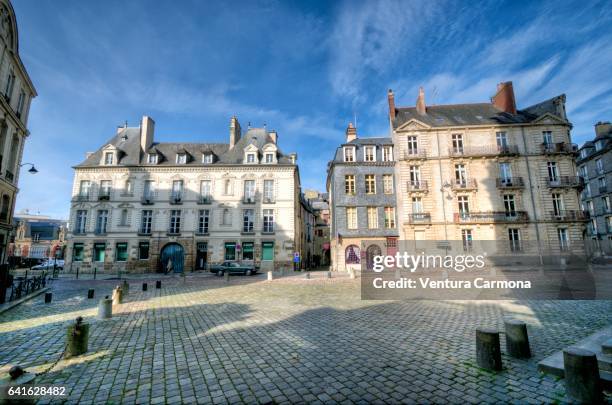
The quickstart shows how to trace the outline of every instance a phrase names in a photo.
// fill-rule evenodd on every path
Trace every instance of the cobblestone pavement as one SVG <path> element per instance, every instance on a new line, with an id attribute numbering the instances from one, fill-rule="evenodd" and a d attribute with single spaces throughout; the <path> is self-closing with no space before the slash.
<path id="1" fill-rule="evenodd" d="M 80 315 L 92 324 L 88 354 L 59 362 L 53 370 L 37 379 L 37 383 L 63 385 L 69 390 L 68 403 L 208 403 L 385 402 L 453 403 L 490 402 L 545 403 L 566 401 L 562 380 L 537 373 L 537 361 L 612 322 L 612 301 L 543 301 L 521 302 L 499 301 L 419 301 L 401 302 L 360 300 L 358 281 L 345 278 L 324 279 L 321 272 L 308 281 L 296 276 L 266 282 L 264 274 L 251 277 L 233 276 L 227 285 L 224 280 L 210 275 L 189 277 L 164 277 L 161 291 L 156 289 L 151 277 L 147 293 L 140 290 L 144 278 L 133 279 L 127 302 L 115 308 L 113 319 L 102 321 L 95 319 L 97 300 L 111 291 L 117 280 L 59 280 L 52 283 L 53 304 L 45 304 L 42 295 L 0 316 L 0 373 L 5 373 L 11 365 L 19 364 L 33 371 L 46 369 L 64 349 L 66 324 Z M 474 329 L 482 326 L 503 329 L 503 316 L 511 316 L 528 322 L 534 359 L 526 361 L 503 357 L 504 370 L 496 375 L 475 367 Z M 96 288 L 96 299 L 86 300 L 87 288 Z"/>

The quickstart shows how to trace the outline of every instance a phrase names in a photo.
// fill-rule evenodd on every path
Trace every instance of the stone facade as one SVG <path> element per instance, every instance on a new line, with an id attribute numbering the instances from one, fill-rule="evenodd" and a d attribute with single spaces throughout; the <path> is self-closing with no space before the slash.
<path id="1" fill-rule="evenodd" d="M 20 212 L 15 215 L 16 228 L 14 240 L 9 246 L 9 261 L 17 263 L 21 259 L 33 258 L 38 259 L 52 258 L 63 259 L 66 227 L 67 223 L 65 220 L 55 219 L 42 215 L 35 215 L 24 212 Z"/>
<path id="2" fill-rule="evenodd" d="M 25 141 L 29 134 L 27 126 L 31 100 L 38 95 L 19 56 L 17 27 L 14 10 L 9 0 L 0 0 L 0 45 L 2 49 L 0 56 L 0 128 L 0 263 L 7 262 L 7 249 L 14 226 L 13 217 L 16 196 L 18 191 L 17 186 Z"/>
<path id="3" fill-rule="evenodd" d="M 330 266 L 330 212 L 328 200 L 329 198 L 327 193 L 323 193 L 313 190 L 307 190 L 304 194 L 313 210 L 315 223 L 314 227 L 313 258 L 313 266 Z"/>
<path id="4" fill-rule="evenodd" d="M 586 143 L 581 147 L 577 162 L 580 175 L 586 179 L 586 186 L 581 195 L 582 208 L 590 213 L 590 219 L 587 225 L 585 238 L 612 240 L 612 125 L 608 122 L 600 122 L 595 125 L 596 136 L 594 140 Z"/>
<path id="5" fill-rule="evenodd" d="M 516 109 L 512 82 L 499 84 L 497 93 L 489 103 L 426 106 L 424 91 L 420 91 L 415 108 L 396 108 L 393 92 L 389 91 L 389 111 L 398 163 L 395 168 L 401 239 L 450 240 L 509 240 L 509 247 L 520 250 L 531 249 L 556 252 L 581 248 L 582 233 L 586 216 L 579 205 L 578 192 L 584 186 L 583 179 L 577 176 L 575 162 L 577 147 L 571 141 L 571 125 L 565 114 L 565 95 L 560 96 L 521 110 Z"/>
<path id="6" fill-rule="evenodd" d="M 261 128 L 250 128 L 243 134 L 236 117 L 230 121 L 230 144 L 212 143 L 157 143 L 153 141 L 154 121 L 144 116 L 139 127 L 120 127 L 114 137 L 75 168 L 66 257 L 66 270 L 118 272 L 193 271 L 227 260 L 253 262 L 265 270 L 292 267 L 293 252 L 301 249 L 301 223 L 299 219 L 299 177 L 295 154 L 284 155 L 277 146 L 278 133 Z"/>
<path id="7" fill-rule="evenodd" d="M 366 260 L 375 253 L 395 248 L 398 235 L 396 207 L 396 186 L 394 178 L 394 147 L 390 138 L 357 138 L 356 130 L 350 123 L 346 133 L 347 137 L 346 142 L 337 148 L 334 158 L 328 165 L 327 186 L 329 197 L 331 228 L 331 266 L 333 270 L 345 271 L 352 268 L 358 271 L 361 267 L 361 259 Z M 361 251 L 362 241 L 375 241 L 366 248 L 370 254 Z"/>

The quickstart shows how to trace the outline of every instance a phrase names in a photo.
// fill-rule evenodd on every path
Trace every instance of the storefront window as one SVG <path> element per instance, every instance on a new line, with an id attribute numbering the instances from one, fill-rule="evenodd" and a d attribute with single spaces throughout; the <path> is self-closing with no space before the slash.
<path id="1" fill-rule="evenodd" d="M 84 253 L 84 247 L 83 243 L 74 243 L 73 248 L 73 261 L 75 262 L 79 262 L 83 261 Z"/>
<path id="2" fill-rule="evenodd" d="M 262 245 L 262 260 L 267 260 L 269 261 L 274 260 L 274 242 L 263 242 Z"/>
<path id="3" fill-rule="evenodd" d="M 94 243 L 93 254 L 93 260 L 96 262 L 104 262 L 105 258 L 105 243 L 96 243 L 95 245 Z"/>
<path id="4" fill-rule="evenodd" d="M 141 260 L 145 260 L 149 259 L 149 242 L 140 242 L 139 245 L 139 259 Z"/>
<path id="5" fill-rule="evenodd" d="M 122 262 L 127 261 L 127 255 L 128 257 L 127 248 L 127 243 L 123 242 L 124 243 L 117 243 L 116 246 L 116 261 L 118 262 Z"/>
<path id="6" fill-rule="evenodd" d="M 254 260 L 254 243 L 252 242 L 246 242 L 242 244 L 243 258 L 243 260 Z"/>
<path id="7" fill-rule="evenodd" d="M 231 242 L 229 243 L 225 243 L 225 260 L 235 260 L 236 258 L 236 243 Z"/>

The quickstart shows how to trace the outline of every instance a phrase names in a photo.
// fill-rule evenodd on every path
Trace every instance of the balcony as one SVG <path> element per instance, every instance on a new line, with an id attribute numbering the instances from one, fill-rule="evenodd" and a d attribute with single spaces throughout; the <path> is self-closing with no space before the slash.
<path id="1" fill-rule="evenodd" d="M 85 229 L 74 229 L 72 233 L 74 234 L 72 235 L 85 235 L 87 233 Z"/>
<path id="2" fill-rule="evenodd" d="M 548 186 L 552 188 L 584 188 L 584 179 L 579 176 L 562 176 L 552 179 L 549 178 L 547 181 Z"/>
<path id="3" fill-rule="evenodd" d="M 148 236 L 152 235 L 152 231 L 149 227 L 149 229 L 144 228 L 140 228 L 138 232 L 138 235 L 141 236 Z"/>
<path id="4" fill-rule="evenodd" d="M 427 181 L 419 180 L 412 180 L 408 182 L 408 191 L 411 192 L 428 192 L 428 183 Z"/>
<path id="5" fill-rule="evenodd" d="M 599 194 L 604 194 L 608 192 L 608 188 L 607 185 L 603 185 L 605 186 L 599 186 L 598 188 Z"/>
<path id="6" fill-rule="evenodd" d="M 551 154 L 572 154 L 578 152 L 578 147 L 576 144 L 561 142 L 557 143 L 542 143 L 540 146 L 541 153 L 550 155 Z"/>
<path id="7" fill-rule="evenodd" d="M 255 204 L 256 201 L 255 196 L 244 196 L 243 200 L 243 204 Z"/>
<path id="8" fill-rule="evenodd" d="M 555 212 L 553 211 L 549 212 L 549 220 L 553 221 L 562 222 L 571 222 L 586 221 L 590 218 L 590 214 L 588 212 L 579 210 L 562 210 Z"/>
<path id="9" fill-rule="evenodd" d="M 486 145 L 484 146 L 474 146 L 452 147 L 449 150 L 449 156 L 454 157 L 469 157 L 492 156 L 510 156 L 519 154 L 518 145 L 507 145 L 503 146 L 493 145 Z"/>
<path id="10" fill-rule="evenodd" d="M 603 216 L 604 215 L 611 215 L 612 213 L 612 207 L 603 207 L 599 209 L 597 215 Z"/>
<path id="11" fill-rule="evenodd" d="M 169 228 L 167 231 L 167 236 L 180 236 L 180 229 L 178 228 Z"/>
<path id="12" fill-rule="evenodd" d="M 169 198 L 169 203 L 172 205 L 178 205 L 183 204 L 183 194 L 179 192 L 172 192 Z"/>
<path id="13" fill-rule="evenodd" d="M 413 214 L 409 214 L 408 223 L 412 224 L 425 223 L 431 223 L 431 214 L 429 213 L 411 213 Z"/>
<path id="14" fill-rule="evenodd" d="M 427 157 L 427 151 L 424 149 L 418 148 L 416 149 L 402 150 L 399 159 L 402 160 L 422 159 L 426 159 Z"/>
<path id="15" fill-rule="evenodd" d="M 125 191 L 120 194 L 120 197 L 129 198 L 134 196 L 134 193 L 132 192 L 127 192 Z"/>
<path id="16" fill-rule="evenodd" d="M 13 182 L 14 180 L 14 175 L 11 171 L 7 170 L 6 169 L 5 176 L 6 180 Z"/>
<path id="17" fill-rule="evenodd" d="M 98 200 L 101 201 L 109 201 L 110 199 L 110 191 L 101 191 L 98 196 Z"/>
<path id="18" fill-rule="evenodd" d="M 518 223 L 528 221 L 528 215 L 526 211 L 516 211 L 512 212 L 498 211 L 489 211 L 487 212 L 480 212 L 458 213 L 454 213 L 454 222 L 457 223 Z"/>
<path id="19" fill-rule="evenodd" d="M 141 200 L 141 204 L 144 205 L 153 205 L 155 200 L 157 196 L 157 193 L 155 192 L 146 192 L 142 195 Z"/>
<path id="20" fill-rule="evenodd" d="M 104 228 L 96 228 L 94 232 L 95 235 L 105 235 L 107 234 L 107 230 L 104 226 Z"/>
<path id="21" fill-rule="evenodd" d="M 213 199 L 209 196 L 204 196 L 200 195 L 198 198 L 197 203 L 198 204 L 202 205 L 211 204 L 212 200 Z"/>
<path id="22" fill-rule="evenodd" d="M 476 190 L 478 187 L 477 183 L 475 179 L 455 179 L 450 182 L 451 186 L 451 189 L 455 191 L 463 191 Z"/>
<path id="23" fill-rule="evenodd" d="M 80 202 L 85 201 L 89 201 L 90 199 L 90 195 L 88 194 L 79 194 L 73 197 L 73 201 L 78 201 Z"/>
<path id="24" fill-rule="evenodd" d="M 272 197 L 264 197 L 263 202 L 263 203 L 268 204 L 273 204 L 275 203 L 275 199 Z"/>
<path id="25" fill-rule="evenodd" d="M 504 178 L 497 178 L 496 181 L 497 187 L 501 189 L 518 189 L 523 188 L 525 187 L 524 182 L 522 177 L 508 177 Z"/>

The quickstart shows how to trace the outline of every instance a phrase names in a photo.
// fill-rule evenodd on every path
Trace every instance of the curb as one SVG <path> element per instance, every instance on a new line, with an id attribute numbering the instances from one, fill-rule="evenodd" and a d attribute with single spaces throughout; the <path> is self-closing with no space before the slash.
<path id="1" fill-rule="evenodd" d="M 35 297 L 40 295 L 45 292 L 46 292 L 51 288 L 49 287 L 45 287 L 45 288 L 38 290 L 37 291 L 19 299 L 15 301 L 5 304 L 4 303 L 2 307 L 0 307 L 0 315 L 21 304 L 22 303 L 34 298 Z"/>

